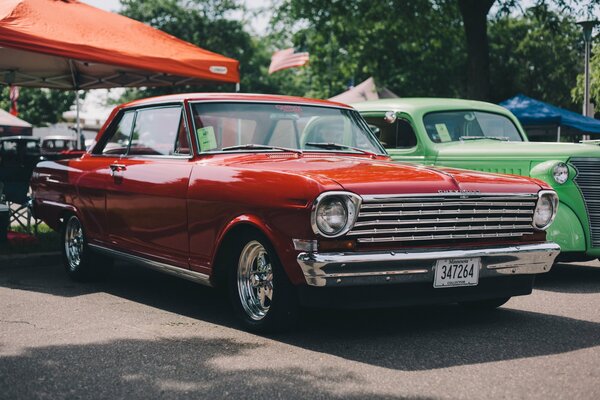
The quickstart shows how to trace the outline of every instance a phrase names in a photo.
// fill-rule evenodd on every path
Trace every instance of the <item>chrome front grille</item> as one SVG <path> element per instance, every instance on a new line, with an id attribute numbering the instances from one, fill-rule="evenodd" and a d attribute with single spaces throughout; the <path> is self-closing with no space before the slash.
<path id="1" fill-rule="evenodd" d="M 356 239 L 360 243 L 411 242 L 420 241 L 470 239 L 501 238 L 518 237 L 533 233 L 532 220 L 538 195 L 508 195 L 504 194 L 492 195 L 467 195 L 463 194 L 451 195 L 445 194 L 440 196 L 433 195 L 402 197 L 392 195 L 386 196 L 366 196 L 363 200 L 357 220 L 353 228 L 347 235 Z"/>
<path id="2" fill-rule="evenodd" d="M 578 171 L 577 175 L 574 179 L 580 190 L 583 196 L 588 215 L 589 221 L 588 221 L 591 234 L 592 247 L 600 247 L 600 159 L 596 158 L 573 158 L 569 161 Z"/>

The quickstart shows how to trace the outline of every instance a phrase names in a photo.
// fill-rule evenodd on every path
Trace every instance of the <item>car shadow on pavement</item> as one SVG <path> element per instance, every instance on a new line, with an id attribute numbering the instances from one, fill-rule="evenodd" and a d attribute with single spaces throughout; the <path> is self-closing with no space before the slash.
<path id="1" fill-rule="evenodd" d="M 0 399 L 67 398 L 179 399 L 184 398 L 287 398 L 291 399 L 328 398 L 361 399 L 366 398 L 401 398 L 391 396 L 383 397 L 364 392 L 356 387 L 362 378 L 352 373 L 295 368 L 256 368 L 250 355 L 260 345 L 224 339 L 182 338 L 166 338 L 155 340 L 126 339 L 92 344 L 50 346 L 25 349 L 21 354 L 0 356 Z M 248 364 L 226 368 L 220 366 L 219 360 L 248 356 Z M 354 384 L 355 394 L 342 393 L 340 388 Z"/>
<path id="2" fill-rule="evenodd" d="M 483 314 L 469 313 L 457 306 L 416 307 L 396 309 L 350 311 L 338 310 L 305 310 L 298 329 L 288 333 L 268 336 L 273 340 L 306 349 L 386 368 L 409 371 L 416 371 L 558 354 L 600 345 L 600 324 L 561 316 L 511 309 L 510 302 L 501 309 Z M 75 284 L 70 282 L 60 266 L 42 267 L 32 270 L 14 271 L 6 277 L 6 270 L 0 276 L 0 286 L 14 287 L 16 281 L 21 283 L 20 289 L 70 297 L 97 292 L 101 292 L 191 318 L 231 328 L 237 328 L 224 296 L 213 289 L 131 265 L 118 265 L 110 276 L 103 281 L 87 284 Z"/>
<path id="3" fill-rule="evenodd" d="M 600 268 L 576 264 L 559 263 L 553 266 L 552 270 L 548 273 L 536 277 L 535 288 L 540 290 L 564 293 L 600 293 Z"/>

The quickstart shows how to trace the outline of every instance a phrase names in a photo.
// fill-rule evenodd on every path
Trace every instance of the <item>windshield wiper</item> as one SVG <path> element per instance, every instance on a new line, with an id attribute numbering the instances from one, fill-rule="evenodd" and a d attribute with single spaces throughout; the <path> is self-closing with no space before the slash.
<path id="1" fill-rule="evenodd" d="M 463 141 L 466 140 L 483 140 L 485 139 L 503 141 L 509 141 L 509 138 L 507 137 L 486 136 L 461 136 L 460 135 L 459 140 Z"/>
<path id="2" fill-rule="evenodd" d="M 326 149 L 333 150 L 339 150 L 348 149 L 365 154 L 372 156 L 377 156 L 377 154 L 372 152 L 368 151 L 355 147 L 342 144 L 335 143 L 329 142 L 307 142 L 304 146 L 309 146 Z"/>
<path id="3" fill-rule="evenodd" d="M 299 154 L 303 154 L 302 150 L 284 147 L 278 146 L 265 145 L 257 144 L 246 144 L 242 145 L 238 145 L 225 147 L 220 150 L 223 151 L 228 151 L 248 149 L 253 150 L 278 150 L 286 152 L 293 152 Z"/>

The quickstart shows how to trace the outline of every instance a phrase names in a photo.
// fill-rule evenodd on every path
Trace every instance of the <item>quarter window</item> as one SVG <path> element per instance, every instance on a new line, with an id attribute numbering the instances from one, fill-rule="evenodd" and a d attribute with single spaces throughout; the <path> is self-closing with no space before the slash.
<path id="1" fill-rule="evenodd" d="M 108 139 L 105 143 L 100 152 L 101 154 L 114 155 L 122 155 L 127 153 L 127 146 L 128 148 L 135 112 L 133 111 L 126 111 L 123 115 L 113 132 L 108 135 L 110 135 Z"/>

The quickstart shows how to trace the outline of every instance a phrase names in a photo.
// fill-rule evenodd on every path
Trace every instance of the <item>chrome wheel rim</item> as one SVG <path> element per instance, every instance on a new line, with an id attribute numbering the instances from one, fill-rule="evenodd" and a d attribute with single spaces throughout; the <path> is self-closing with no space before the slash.
<path id="1" fill-rule="evenodd" d="M 242 307 L 248 316 L 252 319 L 257 321 L 262 319 L 267 315 L 272 301 L 273 293 L 273 270 L 270 258 L 268 253 L 262 244 L 257 241 L 251 241 L 245 245 L 241 252 L 238 265 L 237 274 L 237 280 L 238 292 Z"/>
<path id="2" fill-rule="evenodd" d="M 65 252 L 69 268 L 72 271 L 76 270 L 79 266 L 81 262 L 81 258 L 83 251 L 84 241 L 82 228 L 79 220 L 75 217 L 71 217 L 67 223 L 65 230 Z"/>

